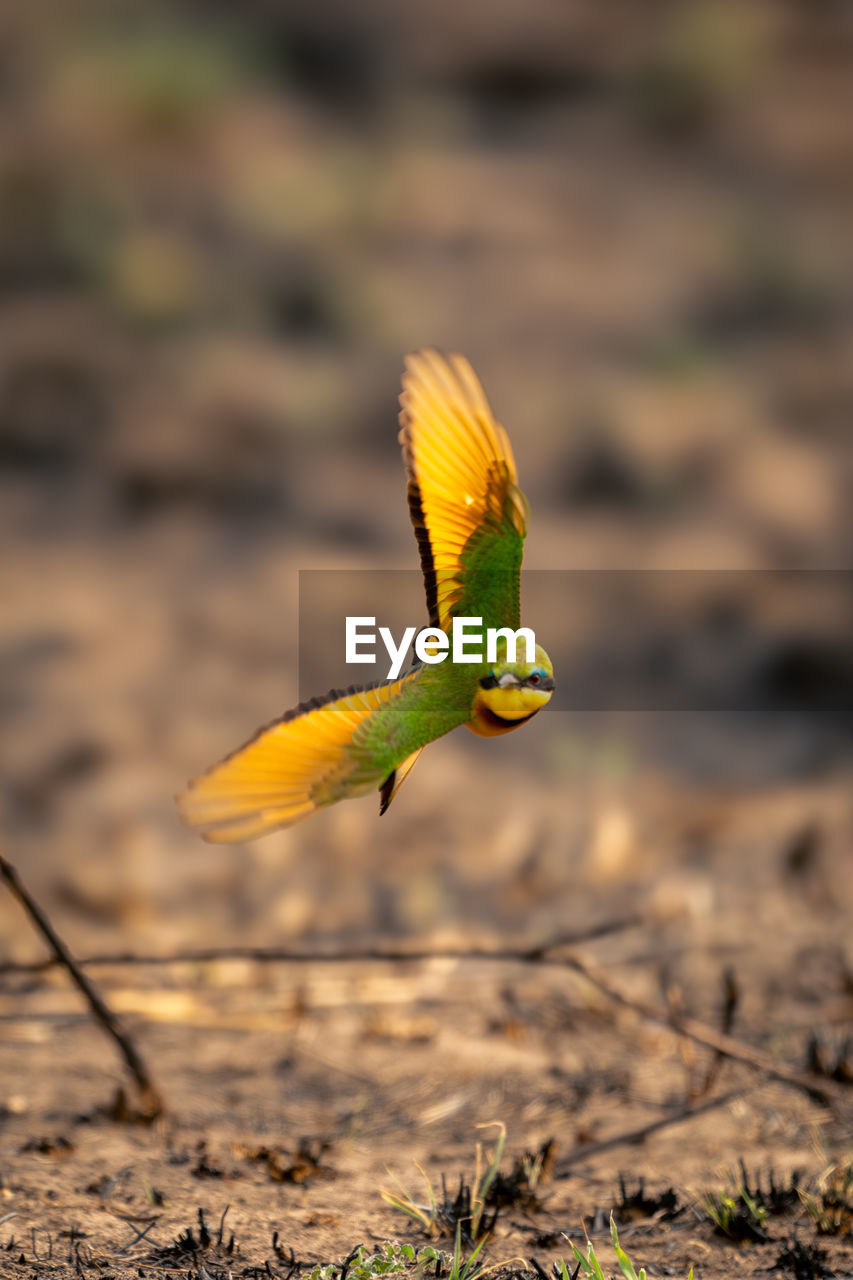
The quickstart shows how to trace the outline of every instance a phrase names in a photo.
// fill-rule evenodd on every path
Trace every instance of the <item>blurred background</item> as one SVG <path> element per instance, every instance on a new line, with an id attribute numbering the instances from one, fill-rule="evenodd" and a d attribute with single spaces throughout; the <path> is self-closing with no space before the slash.
<path id="1" fill-rule="evenodd" d="M 211 849 L 180 828 L 170 799 L 186 780 L 296 701 L 299 569 L 412 568 L 416 562 L 395 429 L 403 354 L 427 342 L 466 353 L 510 432 L 533 516 L 525 563 L 534 569 L 842 569 L 850 563 L 851 412 L 853 408 L 853 14 L 841 0 L 696 0 L 690 3 L 583 0 L 273 3 L 6 0 L 0 8 L 0 692 L 3 846 L 78 950 L 376 935 L 539 935 L 635 904 L 686 913 L 697 947 L 702 923 L 733 935 L 761 916 L 775 937 L 819 924 L 827 954 L 841 955 L 853 831 L 847 719 L 726 717 L 546 713 L 516 736 L 486 743 L 461 732 L 431 748 L 381 823 L 373 799 L 345 805 L 251 847 Z M 851 690 L 849 645 L 825 651 L 813 638 L 781 656 L 778 678 Z M 13 903 L 0 896 L 0 950 L 25 958 L 42 954 Z M 531 621 L 549 649 L 547 599 Z M 844 968 L 815 965 L 816 987 Z"/>

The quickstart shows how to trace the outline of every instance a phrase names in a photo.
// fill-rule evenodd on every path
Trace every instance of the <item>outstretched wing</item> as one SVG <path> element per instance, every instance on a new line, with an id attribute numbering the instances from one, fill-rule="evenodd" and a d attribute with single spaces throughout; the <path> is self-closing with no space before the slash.
<path id="1" fill-rule="evenodd" d="M 517 485 L 516 467 L 507 434 L 494 418 L 482 388 L 468 361 L 456 353 L 445 357 L 429 347 L 408 356 L 403 381 L 400 440 L 407 470 L 410 513 L 418 542 L 431 625 L 447 631 L 454 616 L 483 616 L 485 626 L 519 626 L 519 576 L 528 512 L 526 500 Z"/>
<path id="2" fill-rule="evenodd" d="M 395 681 L 330 693 L 302 704 L 259 731 L 249 742 L 190 783 L 176 799 L 181 818 L 211 843 L 227 843 L 251 839 L 274 829 L 296 823 L 323 806 L 382 787 L 398 763 L 385 752 L 368 749 L 372 719 L 396 701 L 418 676 L 414 671 Z"/>

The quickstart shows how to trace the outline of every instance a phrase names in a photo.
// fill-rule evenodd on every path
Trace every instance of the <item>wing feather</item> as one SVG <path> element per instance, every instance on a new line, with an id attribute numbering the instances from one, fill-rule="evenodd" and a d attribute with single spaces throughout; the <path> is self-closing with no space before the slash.
<path id="1" fill-rule="evenodd" d="M 488 602 L 498 623 L 518 625 L 518 574 L 527 522 L 527 503 L 518 487 L 515 462 L 507 434 L 495 419 L 482 387 L 468 361 L 456 353 L 445 357 L 433 349 L 423 349 L 407 357 L 401 400 L 401 441 L 408 477 L 410 512 L 419 547 L 431 625 L 448 630 L 453 617 L 475 607 L 481 616 Z"/>
<path id="2" fill-rule="evenodd" d="M 184 823 L 199 830 L 205 840 L 216 843 L 238 842 L 299 821 L 322 807 L 346 796 L 362 795 L 380 786 L 388 771 L 385 761 L 372 766 L 368 755 L 351 749 L 364 735 L 374 714 L 394 699 L 418 677 L 416 671 L 391 682 L 337 691 L 303 704 L 258 731 L 250 741 L 189 784 L 176 800 Z"/>

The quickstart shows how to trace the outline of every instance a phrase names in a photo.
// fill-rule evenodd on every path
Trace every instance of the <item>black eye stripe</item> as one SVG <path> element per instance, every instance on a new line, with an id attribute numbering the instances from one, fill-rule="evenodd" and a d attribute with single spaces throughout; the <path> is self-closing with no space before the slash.
<path id="1" fill-rule="evenodd" d="M 552 677 L 546 675 L 542 676 L 537 674 L 534 678 L 528 678 L 527 684 L 539 690 L 548 691 L 552 691 L 555 687 L 555 683 Z M 480 679 L 479 685 L 482 689 L 487 690 L 500 687 L 498 679 L 492 674 Z"/>

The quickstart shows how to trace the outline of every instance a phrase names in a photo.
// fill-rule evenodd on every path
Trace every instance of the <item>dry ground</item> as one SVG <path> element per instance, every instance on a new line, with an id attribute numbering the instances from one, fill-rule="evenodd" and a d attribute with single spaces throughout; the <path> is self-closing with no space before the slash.
<path id="1" fill-rule="evenodd" d="M 419 1236 L 378 1194 L 396 1176 L 420 1197 L 418 1161 L 435 1187 L 473 1178 L 475 1145 L 506 1125 L 504 1167 L 553 1138 L 554 1162 L 534 1196 L 501 1207 L 485 1261 L 547 1271 L 586 1224 L 603 1247 L 613 1206 L 632 1256 L 655 1276 L 852 1275 L 849 1230 L 819 1238 L 799 1196 L 765 1221 L 766 1241 L 735 1242 L 716 1233 L 702 1203 L 738 1179 L 805 1188 L 851 1158 L 850 1047 L 853 897 L 849 642 L 815 643 L 815 617 L 787 617 L 781 635 L 757 631 L 756 671 L 824 701 L 796 716 L 548 711 L 510 739 L 483 743 L 460 733 L 433 747 L 381 822 L 372 799 L 350 804 L 250 847 L 210 849 L 179 827 L 170 798 L 186 779 L 296 700 L 298 569 L 414 566 L 394 429 L 402 353 L 427 341 L 467 352 L 511 433 L 533 514 L 526 564 L 542 569 L 842 569 L 849 564 L 853 338 L 850 258 L 853 50 L 848 5 L 828 3 L 527 3 L 523 27 L 511 3 L 265 5 L 127 4 L 124 23 L 111 0 L 0 5 L 0 839 L 78 957 L 114 950 L 163 955 L 198 947 L 523 946 L 631 915 L 636 923 L 578 948 L 626 996 L 723 1027 L 727 999 L 733 1035 L 790 1073 L 821 1067 L 830 1100 L 726 1058 L 640 1016 L 565 968 L 465 960 L 264 964 L 240 961 L 92 969 L 149 1061 L 169 1109 L 152 1128 L 104 1118 L 122 1074 L 113 1050 L 61 975 L 1 968 L 45 955 L 15 902 L 0 893 L 0 1276 L 279 1276 L 342 1258 L 357 1244 Z M 620 633 L 579 615 L 551 640 L 547 607 L 534 620 L 548 648 L 609 654 Z M 594 1145 L 724 1097 L 711 1108 L 595 1154 Z M 185 1236 L 202 1208 L 215 1241 L 193 1253 Z M 618 1173 L 650 1200 L 619 1209 Z M 793 1234 L 826 1263 L 790 1253 Z"/>
<path id="2" fill-rule="evenodd" d="M 601 1244 L 614 1205 L 631 1255 L 654 1274 L 703 1277 L 801 1274 L 773 1266 L 792 1238 L 824 1248 L 836 1276 L 850 1272 L 849 1233 L 821 1239 L 796 1195 L 765 1221 L 767 1242 L 736 1243 L 718 1235 L 703 1208 L 704 1194 L 732 1192 L 743 1160 L 751 1183 L 809 1186 L 832 1165 L 850 1159 L 850 1089 L 835 1083 L 831 1102 L 714 1054 L 614 1004 L 584 980 L 558 967 L 440 959 L 405 963 L 262 964 L 238 960 L 96 971 L 112 1006 L 124 1014 L 167 1101 L 168 1115 L 149 1128 L 103 1117 L 121 1077 L 113 1050 L 61 976 L 4 978 L 0 1071 L 4 1089 L 0 1170 L 4 1211 L 2 1267 L 11 1275 L 74 1274 L 73 1259 L 88 1274 L 206 1274 L 287 1274 L 290 1249 L 303 1266 L 341 1260 L 356 1244 L 420 1239 L 416 1225 L 381 1201 L 380 1190 L 399 1178 L 421 1203 L 425 1195 L 416 1161 L 436 1187 L 473 1179 L 475 1143 L 491 1144 L 497 1132 L 477 1126 L 502 1121 L 508 1132 L 503 1168 L 553 1138 L 554 1163 L 534 1193 L 502 1208 L 485 1256 L 492 1263 L 534 1258 L 546 1269 L 587 1226 Z M 453 850 L 452 869 L 475 903 L 485 893 L 518 917 L 544 883 L 565 903 L 552 924 L 579 931 L 604 915 L 638 912 L 647 918 L 578 949 L 630 998 L 681 1008 L 719 1027 L 727 973 L 737 990 L 734 1035 L 766 1051 L 781 1069 L 806 1071 L 813 1036 L 825 1068 L 849 1082 L 849 880 L 841 877 L 850 820 L 849 797 L 830 784 L 743 803 L 671 800 L 655 847 L 631 848 L 641 837 L 623 811 L 608 811 L 588 848 L 549 858 L 545 840 L 530 851 L 500 851 L 509 823 L 492 817 L 483 843 L 497 855 L 488 876 L 472 844 Z M 227 1206 L 235 1253 L 168 1251 L 202 1208 L 214 1228 Z M 598 1153 L 583 1148 L 676 1115 L 694 1105 L 698 1114 Z M 619 1173 L 632 1193 L 643 1179 L 649 1202 L 620 1212 Z M 460 758 L 469 779 L 501 777 L 502 767 Z M 671 1220 L 655 1198 L 671 1188 L 679 1210 Z M 469 944 L 481 931 L 448 928 L 444 939 Z M 440 892 L 443 858 L 428 871 Z"/>

